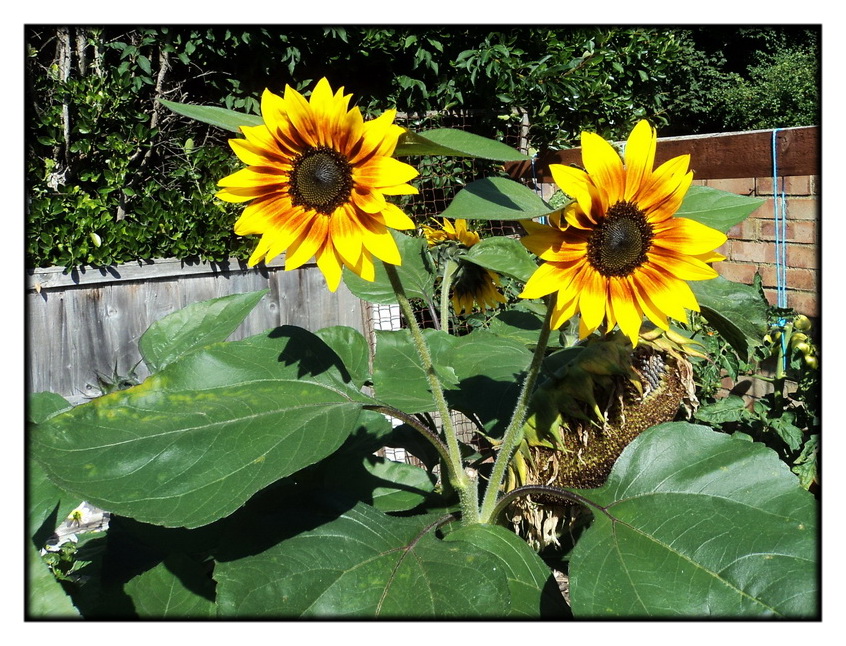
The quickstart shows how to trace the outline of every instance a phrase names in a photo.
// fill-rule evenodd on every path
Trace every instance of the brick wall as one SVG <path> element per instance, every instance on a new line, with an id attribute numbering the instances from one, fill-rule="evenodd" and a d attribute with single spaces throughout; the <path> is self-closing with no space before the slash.
<path id="1" fill-rule="evenodd" d="M 771 304 L 776 304 L 777 298 L 775 208 L 772 177 L 763 178 L 698 180 L 694 183 L 742 195 L 752 195 L 765 199 L 764 204 L 741 223 L 728 231 L 729 241 L 718 250 L 728 259 L 715 265 L 720 274 L 733 281 L 750 284 L 756 271 L 761 274 L 766 295 Z M 817 176 L 791 176 L 779 178 L 777 188 L 779 193 L 783 192 L 786 200 L 786 305 L 811 318 L 819 317 L 819 248 L 818 241 L 820 217 Z"/>

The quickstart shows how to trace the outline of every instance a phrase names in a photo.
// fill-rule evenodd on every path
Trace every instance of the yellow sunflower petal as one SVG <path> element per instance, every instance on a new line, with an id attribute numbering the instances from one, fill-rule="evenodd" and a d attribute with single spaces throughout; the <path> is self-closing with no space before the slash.
<path id="1" fill-rule="evenodd" d="M 354 187 L 351 193 L 351 197 L 354 204 L 363 211 L 370 214 L 379 213 L 385 209 L 387 203 L 381 192 L 358 187 Z"/>
<path id="2" fill-rule="evenodd" d="M 304 264 L 313 257 L 325 241 L 328 234 L 329 226 L 329 217 L 319 215 L 314 217 L 309 227 L 303 231 L 300 235 L 294 242 L 290 244 L 286 257 L 285 266 L 286 270 L 296 269 Z"/>
<path id="3" fill-rule="evenodd" d="M 318 267 L 326 279 L 328 289 L 332 292 L 336 292 L 341 280 L 343 263 L 340 259 L 335 249 L 332 244 L 325 243 L 316 254 L 316 262 Z"/>
<path id="4" fill-rule="evenodd" d="M 379 215 L 383 223 L 388 227 L 399 230 L 408 230 L 417 228 L 414 221 L 410 218 L 400 209 L 396 205 L 386 202 L 385 207 Z"/>
<path id="5" fill-rule="evenodd" d="M 643 286 L 644 291 L 661 312 L 677 320 L 686 320 L 685 308 L 699 310 L 695 297 L 687 284 L 683 281 L 662 273 L 645 265 L 636 275 L 637 282 Z M 696 307 L 690 307 L 691 303 Z"/>
<path id="6" fill-rule="evenodd" d="M 597 209 L 601 209 L 602 201 L 593 183 L 587 173 L 580 169 L 557 164 L 550 164 L 549 168 L 555 182 L 562 191 L 576 200 L 582 211 L 595 224 L 597 220 L 592 214 L 596 203 Z"/>
<path id="7" fill-rule="evenodd" d="M 252 267 L 264 260 L 268 252 L 270 245 L 270 240 L 263 236 L 260 240 L 248 261 L 248 266 Z"/>
<path id="8" fill-rule="evenodd" d="M 623 199 L 628 201 L 632 200 L 646 178 L 650 176 L 653 170 L 657 141 L 657 134 L 650 124 L 645 120 L 641 120 L 633 129 L 627 141 L 625 152 L 626 180 Z"/>
<path id="9" fill-rule="evenodd" d="M 622 161 L 616 149 L 604 139 L 595 133 L 583 132 L 581 138 L 583 164 L 594 185 L 598 187 L 603 213 L 610 204 L 624 199 L 625 187 L 625 177 Z"/>
<path id="10" fill-rule="evenodd" d="M 717 272 L 709 265 L 694 257 L 666 252 L 660 249 L 654 248 L 647 254 L 649 262 L 670 275 L 685 281 L 690 280 L 704 280 L 717 277 Z"/>
<path id="11" fill-rule="evenodd" d="M 274 155 L 273 151 L 261 146 L 255 144 L 245 139 L 230 139 L 229 144 L 239 160 L 251 166 L 267 166 L 280 163 L 281 159 L 279 155 Z"/>
<path id="12" fill-rule="evenodd" d="M 363 246 L 362 236 L 360 234 L 360 226 L 354 210 L 340 208 L 330 217 L 329 228 L 329 233 L 331 241 L 338 253 L 345 263 L 353 266 L 357 264 L 362 252 Z"/>
<path id="13" fill-rule="evenodd" d="M 375 280 L 375 266 L 371 254 L 364 249 L 357 264 L 353 265 L 345 264 L 349 269 L 365 280 L 372 282 Z"/>
<path id="14" fill-rule="evenodd" d="M 524 286 L 523 290 L 519 295 L 520 298 L 532 299 L 540 298 L 560 289 L 562 284 L 568 284 L 568 280 L 573 274 L 572 268 L 563 268 L 559 264 L 547 263 L 543 263 L 534 272 Z"/>
<path id="15" fill-rule="evenodd" d="M 360 229 L 363 233 L 362 241 L 365 248 L 374 256 L 384 262 L 397 265 L 401 265 L 401 255 L 392 234 L 385 227 L 370 219 L 361 222 L 362 226 Z"/>
<path id="16" fill-rule="evenodd" d="M 628 277 L 632 291 L 635 295 L 641 310 L 655 325 L 665 330 L 669 329 L 669 323 L 666 314 L 660 310 L 651 299 L 648 289 L 641 285 L 639 281 L 639 272 L 633 275 Z"/>
<path id="17" fill-rule="evenodd" d="M 653 245 L 680 254 L 695 255 L 709 252 L 725 243 L 728 238 L 724 233 L 693 220 L 686 218 L 670 218 L 663 222 L 653 225 Z"/>
<path id="18" fill-rule="evenodd" d="M 379 189 L 404 184 L 417 176 L 419 172 L 413 167 L 392 157 L 373 157 L 359 165 L 355 166 L 353 172 L 353 179 L 355 183 L 363 187 Z"/>
<path id="19" fill-rule="evenodd" d="M 580 292 L 579 303 L 579 310 L 587 328 L 593 331 L 601 324 L 605 315 L 608 294 L 607 279 L 586 264 L 575 282 Z"/>
<path id="20" fill-rule="evenodd" d="M 396 114 L 396 110 L 387 110 L 378 117 L 365 123 L 362 130 L 360 147 L 351 157 L 352 163 L 358 163 L 372 156 L 389 156 L 393 154 L 401 129 L 397 132 L 393 123 Z"/>
<path id="21" fill-rule="evenodd" d="M 637 298 L 632 292 L 630 283 L 624 278 L 614 278 L 609 281 L 610 302 L 614 318 L 622 331 L 632 342 L 633 346 L 637 346 L 637 341 L 643 318 L 643 314 L 639 308 Z"/>
<path id="22" fill-rule="evenodd" d="M 562 295 L 562 293 L 558 292 L 552 317 L 550 323 L 550 329 L 558 329 L 575 315 L 578 309 L 578 295 L 574 294 Z"/>

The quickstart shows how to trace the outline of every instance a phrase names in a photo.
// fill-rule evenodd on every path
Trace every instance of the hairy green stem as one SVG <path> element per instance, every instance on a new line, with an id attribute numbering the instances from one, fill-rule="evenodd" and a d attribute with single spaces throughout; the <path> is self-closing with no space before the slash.
<path id="1" fill-rule="evenodd" d="M 514 452 L 523 438 L 523 428 L 527 416 L 529 401 L 535 386 L 545 353 L 551 331 L 550 324 L 555 302 L 555 294 L 548 298 L 546 316 L 531 363 L 528 370 L 510 422 L 506 430 L 486 488 L 480 513 L 480 522 L 485 523 L 490 523 L 494 521 L 498 494 L 507 470 L 508 465 Z"/>
<path id="2" fill-rule="evenodd" d="M 452 278 L 458 266 L 459 265 L 452 259 L 446 261 L 441 285 L 440 312 L 440 329 L 449 332 L 450 311 L 449 306 L 450 301 L 449 294 Z"/>
<path id="3" fill-rule="evenodd" d="M 459 495 L 462 517 L 462 522 L 466 524 L 477 523 L 479 517 L 477 480 L 469 476 L 464 470 L 456 431 L 446 401 L 441 383 L 436 373 L 427 342 L 417 322 L 395 267 L 388 263 L 383 263 L 419 356 L 443 426 L 448 454 L 448 459 L 444 465 L 448 472 L 448 479 Z"/>
<path id="4" fill-rule="evenodd" d="M 410 415 L 393 407 L 384 405 L 364 405 L 363 409 L 374 411 L 401 421 L 418 431 L 424 438 L 428 440 L 437 451 L 441 458 L 445 462 L 449 462 L 450 458 L 448 449 L 435 432 Z"/>

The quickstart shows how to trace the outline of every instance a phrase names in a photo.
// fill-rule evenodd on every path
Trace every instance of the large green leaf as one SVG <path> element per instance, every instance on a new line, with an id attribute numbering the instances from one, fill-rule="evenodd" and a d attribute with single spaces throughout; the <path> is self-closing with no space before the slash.
<path id="1" fill-rule="evenodd" d="M 452 407 L 477 416 L 489 431 L 508 423 L 512 416 L 524 374 L 532 360 L 532 354 L 523 342 L 498 336 L 485 330 L 480 330 L 458 338 L 449 358 L 459 382 L 459 388 L 447 391 L 447 399 Z"/>
<path id="2" fill-rule="evenodd" d="M 533 190 L 513 180 L 495 177 L 474 181 L 458 192 L 451 203 L 442 213 L 443 217 L 453 219 L 510 220 L 523 220 L 549 215 L 554 212 Z"/>
<path id="3" fill-rule="evenodd" d="M 508 573 L 502 563 L 515 561 L 513 552 L 495 556 L 470 542 L 458 539 L 443 542 L 434 533 L 436 521 L 432 516 L 403 518 L 388 516 L 362 503 L 341 513 L 324 511 L 314 507 L 282 510 L 277 518 L 264 518 L 262 527 L 284 526 L 289 537 L 254 555 L 219 563 L 215 569 L 220 614 L 226 617 L 283 618 L 304 617 L 359 618 L 436 618 L 505 617 L 513 610 L 508 578 L 523 575 L 518 561 Z M 520 614 L 526 611 L 525 591 L 520 590 L 517 608 Z M 532 577 L 527 583 L 530 588 L 537 583 Z"/>
<path id="4" fill-rule="evenodd" d="M 760 345 L 768 327 L 767 312 L 768 306 L 757 286 L 751 286 L 733 282 L 719 276 L 712 279 L 701 281 L 693 281 L 689 283 L 697 299 L 704 317 L 742 357 L 747 358 L 752 349 Z"/>
<path id="5" fill-rule="evenodd" d="M 434 282 L 434 274 L 432 262 L 427 250 L 427 244 L 424 239 L 411 237 L 398 232 L 392 231 L 402 258 L 402 264 L 395 268 L 408 298 L 420 298 L 427 302 L 431 302 Z M 345 267 L 343 273 L 344 282 L 353 294 L 363 300 L 378 304 L 392 304 L 398 302 L 383 264 L 377 260 L 375 270 L 375 281 L 366 281 Z"/>
<path id="6" fill-rule="evenodd" d="M 28 451 L 27 467 L 27 526 L 28 536 L 32 538 L 36 547 L 41 547 L 59 524 L 80 502 L 78 497 L 69 495 L 50 481 L 41 465 L 32 458 Z M 51 417 L 72 408 L 71 404 L 58 394 L 50 392 L 41 392 L 28 395 L 28 417 L 31 424 L 42 423 Z"/>
<path id="7" fill-rule="evenodd" d="M 62 619 L 79 618 L 80 614 L 69 597 L 48 567 L 43 561 L 37 549 L 31 545 L 26 545 L 27 560 L 27 601 L 26 616 L 32 619 Z"/>
<path id="8" fill-rule="evenodd" d="M 256 126 L 264 123 L 261 116 L 237 112 L 220 107 L 185 104 L 159 99 L 162 104 L 178 114 L 215 126 L 234 132 L 240 132 L 240 126 Z"/>
<path id="9" fill-rule="evenodd" d="M 317 331 L 315 334 L 338 355 L 347 371 L 353 384 L 360 388 L 369 378 L 369 358 L 370 352 L 368 343 L 364 336 L 356 329 L 346 326 L 331 326 Z"/>
<path id="10" fill-rule="evenodd" d="M 373 385 L 376 397 L 379 401 L 399 409 L 409 414 L 435 411 L 436 407 L 421 360 L 408 330 L 388 331 L 376 330 L 376 349 L 373 368 Z M 423 330 L 433 361 L 438 370 L 438 376 L 445 388 L 457 385 L 457 378 L 452 367 L 451 352 L 457 338 L 443 331 L 433 330 Z"/>
<path id="11" fill-rule="evenodd" d="M 510 276 L 525 283 L 538 267 L 529 251 L 517 239 L 501 237 L 491 237 L 483 240 L 461 255 L 463 259 L 501 274 Z"/>
<path id="12" fill-rule="evenodd" d="M 731 193 L 704 186 L 691 186 L 688 191 L 680 207 L 676 213 L 676 217 L 682 217 L 695 220 L 710 227 L 726 233 L 734 226 L 744 220 L 765 201 L 761 199 Z"/>
<path id="13" fill-rule="evenodd" d="M 500 560 L 507 578 L 511 599 L 510 618 L 536 618 L 540 616 L 546 618 L 562 618 L 570 616 L 570 611 L 550 570 L 533 549 L 513 532 L 498 526 L 476 524 L 461 528 L 447 535 L 445 541 L 461 540 L 470 543 L 480 550 Z"/>
<path id="14" fill-rule="evenodd" d="M 438 155 L 472 157 L 498 161 L 527 161 L 529 157 L 500 142 L 477 135 L 466 131 L 446 128 L 440 128 L 417 133 L 406 131 L 400 138 L 394 152 L 394 156 Z"/>
<path id="15" fill-rule="evenodd" d="M 362 460 L 345 454 L 342 460 L 333 460 L 333 468 L 328 471 L 325 483 L 327 487 L 368 503 L 381 511 L 392 512 L 412 510 L 428 499 L 434 490 L 434 476 L 416 465 L 393 461 L 372 455 L 365 456 Z"/>
<path id="16" fill-rule="evenodd" d="M 196 348 L 226 340 L 244 320 L 268 291 L 266 290 L 225 296 L 191 304 L 153 323 L 142 335 L 139 341 L 139 349 L 142 357 L 151 372 L 157 372 L 179 357 Z"/>
<path id="17" fill-rule="evenodd" d="M 55 484 L 105 509 L 143 521 L 168 526 L 198 527 L 230 514 L 258 490 L 333 453 L 356 428 L 365 396 L 344 385 L 339 358 L 310 333 L 292 334 L 290 328 L 239 342 L 215 344 L 188 354 L 138 386 L 107 395 L 52 418 L 36 428 L 33 446 L 36 457 Z M 318 343 L 301 343 L 303 337 Z"/>
<path id="18" fill-rule="evenodd" d="M 141 619 L 210 619 L 216 616 L 216 608 L 214 601 L 214 583 L 207 574 L 204 565 L 184 555 L 176 553 L 169 556 L 165 561 L 130 580 L 124 587 L 124 591 L 131 599 L 136 612 Z"/>
<path id="19" fill-rule="evenodd" d="M 643 433 L 623 451 L 603 488 L 578 492 L 595 505 L 593 524 L 578 541 L 570 562 L 571 603 L 575 617 L 794 617 L 813 617 L 819 613 L 817 535 L 817 503 L 774 452 L 763 445 L 698 426 L 680 422 L 659 425 Z"/>

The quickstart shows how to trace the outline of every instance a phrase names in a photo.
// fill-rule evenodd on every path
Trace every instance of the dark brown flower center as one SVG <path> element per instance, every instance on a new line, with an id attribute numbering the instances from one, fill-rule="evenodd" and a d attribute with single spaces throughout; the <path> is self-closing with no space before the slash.
<path id="1" fill-rule="evenodd" d="M 310 208 L 324 214 L 331 214 L 335 209 L 348 201 L 352 188 L 352 167 L 343 155 L 328 147 L 308 148 L 293 161 L 293 169 L 290 174 L 290 189 L 293 205 Z"/>
<path id="2" fill-rule="evenodd" d="M 609 208 L 604 219 L 596 226 L 588 241 L 588 260 L 597 271 L 604 276 L 627 276 L 646 261 L 646 254 L 650 248 L 653 235 L 652 227 L 648 223 L 644 214 L 634 203 L 622 201 L 616 203 Z"/>

